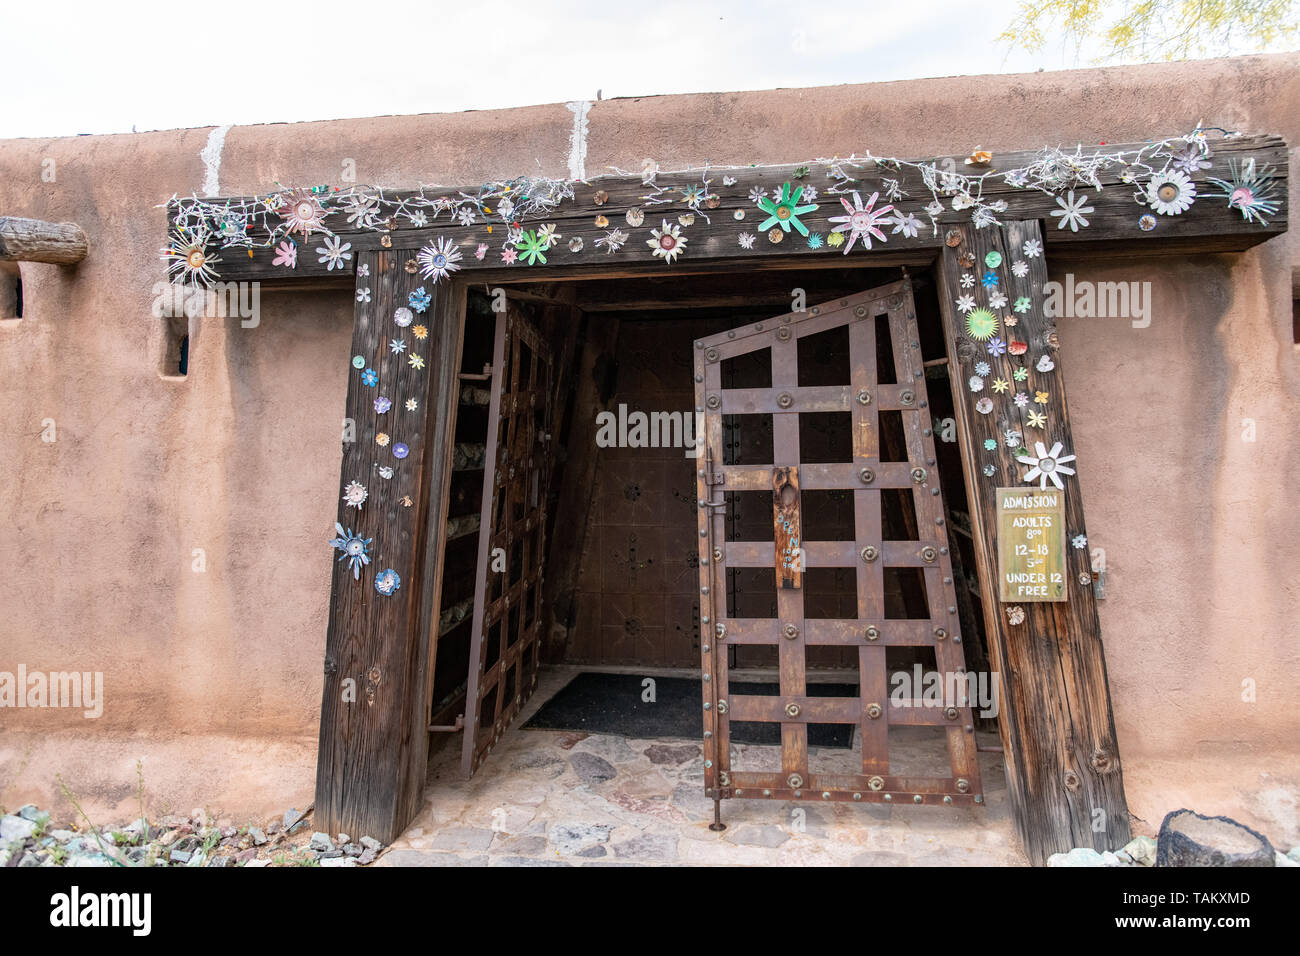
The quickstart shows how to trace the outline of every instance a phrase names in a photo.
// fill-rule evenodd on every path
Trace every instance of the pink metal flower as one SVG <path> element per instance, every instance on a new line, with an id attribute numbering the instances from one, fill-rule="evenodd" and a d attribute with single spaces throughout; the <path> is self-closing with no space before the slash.
<path id="1" fill-rule="evenodd" d="M 280 242 L 276 249 L 276 253 L 272 264 L 278 266 L 284 266 L 291 269 L 296 268 L 296 261 L 297 249 L 295 244 L 287 240 Z"/>

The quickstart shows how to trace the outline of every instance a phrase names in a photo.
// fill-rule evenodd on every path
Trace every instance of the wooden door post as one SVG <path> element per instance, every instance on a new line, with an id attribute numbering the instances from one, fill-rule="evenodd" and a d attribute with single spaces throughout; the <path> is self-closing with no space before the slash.
<path id="1" fill-rule="evenodd" d="M 339 494 L 353 481 L 368 491 L 360 510 L 340 500 L 337 521 L 345 529 L 368 541 L 368 562 L 355 577 L 347 559 L 333 561 L 316 790 L 316 828 L 391 842 L 418 812 L 427 770 L 427 679 L 429 636 L 447 483 L 463 319 L 464 290 L 445 281 L 436 285 L 405 269 L 415 250 L 365 250 L 358 254 L 357 299 L 351 355 L 362 361 L 350 369 Z M 421 285 L 432 295 L 432 304 L 404 327 L 396 324 L 394 314 Z M 376 588 L 376 576 L 388 569 L 396 571 L 401 585 L 387 596 Z M 406 343 L 403 352 L 389 348 L 394 338 Z M 381 411 L 375 400 L 382 396 L 392 404 Z"/>
<path id="2" fill-rule="evenodd" d="M 1019 445 L 1033 452 L 1040 441 L 1050 450 L 1061 442 L 1061 457 L 1075 453 L 1055 323 L 1044 311 L 1047 271 L 1038 221 L 1019 221 L 978 229 L 965 225 L 950 228 L 940 264 L 939 292 L 990 654 L 1001 689 L 999 722 L 1013 813 L 1026 852 L 1033 863 L 1043 865 L 1050 854 L 1081 846 L 1102 851 L 1122 847 L 1131 837 L 1087 545 L 1067 548 L 1066 602 L 1012 604 L 998 600 L 997 487 L 1039 490 L 1039 483 L 1023 480 L 1032 466 L 1017 462 L 1018 448 L 1008 445 L 1009 432 L 1019 432 Z M 1020 342 L 1028 347 L 1024 354 L 992 355 L 987 342 L 971 337 L 958 297 L 970 295 L 978 307 L 987 307 L 994 291 L 1008 297 L 1006 306 L 989 309 L 999 317 L 994 337 L 1018 350 Z M 1066 536 L 1086 536 L 1078 475 L 1063 475 Z M 970 387 L 980 361 L 992 366 L 977 392 Z M 1034 427 L 1030 412 L 1047 416 L 1044 427 Z M 989 271 L 999 279 L 995 290 L 983 285 Z M 1012 266 L 1021 261 L 1029 268 L 1024 276 L 1015 276 Z M 1021 296 L 1028 298 L 1028 311 L 1013 310 Z M 1028 370 L 1022 381 L 1010 374 L 1019 365 Z M 1028 398 L 1023 408 L 1012 399 L 1018 391 Z M 998 378 L 1008 383 L 1006 392 L 993 389 Z"/>

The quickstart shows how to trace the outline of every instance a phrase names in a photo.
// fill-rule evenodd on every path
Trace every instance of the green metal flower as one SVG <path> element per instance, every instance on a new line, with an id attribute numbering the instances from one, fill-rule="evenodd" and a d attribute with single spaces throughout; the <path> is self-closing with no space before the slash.
<path id="1" fill-rule="evenodd" d="M 535 230 L 529 230 L 522 233 L 521 238 L 514 244 L 522 257 L 530 266 L 539 262 L 546 265 L 547 260 L 544 254 L 549 247 L 548 238 L 537 234 Z"/>
<path id="2" fill-rule="evenodd" d="M 984 308 L 975 308 L 966 315 L 967 334 L 978 341 L 987 341 L 995 334 L 998 328 L 997 318 L 992 312 Z"/>
<path id="3" fill-rule="evenodd" d="M 764 196 L 758 200 L 757 205 L 770 216 L 758 228 L 761 232 L 778 225 L 788 234 L 792 225 L 804 237 L 809 236 L 809 228 L 799 220 L 799 216 L 815 210 L 817 204 L 798 205 L 804 190 L 804 186 L 794 187 L 787 181 L 783 186 L 779 201 L 773 201 L 770 197 Z"/>

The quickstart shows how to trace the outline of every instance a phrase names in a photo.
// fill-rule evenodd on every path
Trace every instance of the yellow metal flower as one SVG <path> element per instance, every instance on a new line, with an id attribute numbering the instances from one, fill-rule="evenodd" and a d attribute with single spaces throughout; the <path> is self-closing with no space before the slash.
<path id="1" fill-rule="evenodd" d="M 1026 422 L 1030 427 L 1041 428 L 1045 427 L 1047 420 L 1045 415 L 1035 410 L 1031 410 L 1027 415 Z"/>
<path id="2" fill-rule="evenodd" d="M 423 358 L 416 354 L 410 355 L 408 360 L 410 367 L 419 370 L 424 368 L 425 364 Z"/>
<path id="3" fill-rule="evenodd" d="M 1035 404 L 1045 405 L 1048 403 L 1049 397 L 1047 392 L 1039 391 L 1035 391 Z"/>
<path id="4" fill-rule="evenodd" d="M 423 340 L 427 337 L 428 333 L 427 327 L 423 325 L 415 325 L 412 329 L 412 333 L 416 339 Z"/>
<path id="5" fill-rule="evenodd" d="M 376 433 L 375 442 L 381 447 L 385 447 L 389 444 L 390 438 L 388 434 L 383 432 Z"/>
<path id="6" fill-rule="evenodd" d="M 994 392 L 1001 393 L 1007 392 L 1009 388 L 1009 381 L 999 378 L 994 380 L 991 387 Z"/>

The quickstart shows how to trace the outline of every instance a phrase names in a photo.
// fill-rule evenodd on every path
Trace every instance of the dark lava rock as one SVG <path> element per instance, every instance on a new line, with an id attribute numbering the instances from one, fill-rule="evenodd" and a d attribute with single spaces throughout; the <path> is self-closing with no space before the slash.
<path id="1" fill-rule="evenodd" d="M 1206 817 L 1185 808 L 1168 814 L 1162 823 L 1158 837 L 1156 865 L 1178 867 L 1270 867 L 1275 865 L 1275 851 L 1269 841 L 1256 831 L 1224 816 Z"/>
<path id="2" fill-rule="evenodd" d="M 583 783 L 590 785 L 613 779 L 618 774 L 614 766 L 604 759 L 596 755 L 584 752 L 574 752 L 570 758 L 573 768 Z"/>

